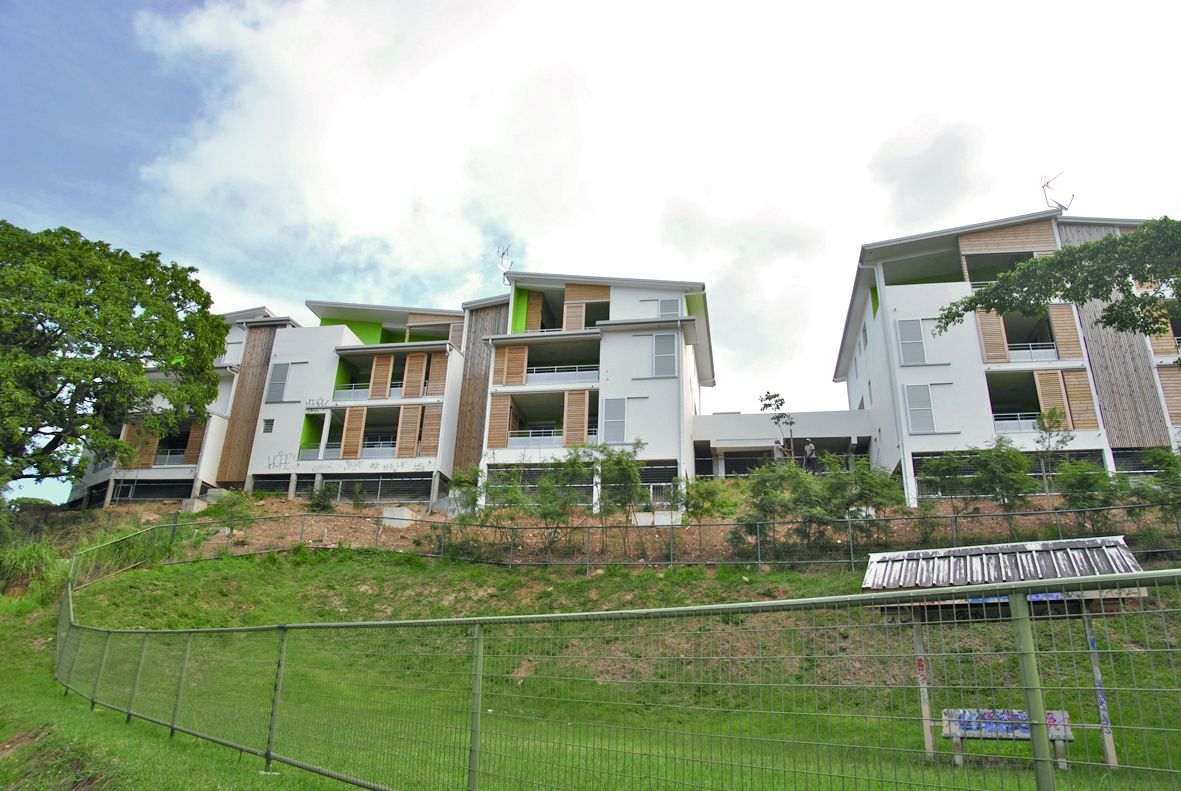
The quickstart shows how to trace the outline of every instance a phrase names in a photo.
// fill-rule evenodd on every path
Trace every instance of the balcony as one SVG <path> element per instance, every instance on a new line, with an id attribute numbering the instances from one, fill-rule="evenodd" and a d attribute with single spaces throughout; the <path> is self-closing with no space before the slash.
<path id="1" fill-rule="evenodd" d="M 554 448 L 563 446 L 563 431 L 559 429 L 527 429 L 509 431 L 508 448 Z"/>
<path id="2" fill-rule="evenodd" d="M 996 433 L 1021 433 L 1036 432 L 1038 412 L 1011 412 L 1009 413 L 993 413 L 994 429 Z"/>
<path id="3" fill-rule="evenodd" d="M 587 364 L 585 365 L 567 365 L 529 366 L 526 370 L 526 385 L 539 385 L 594 382 L 599 381 L 599 364 Z"/>
<path id="4" fill-rule="evenodd" d="M 395 438 L 392 434 L 387 436 L 373 436 L 363 439 L 361 446 L 361 459 L 388 458 L 394 458 L 396 450 Z"/>
<path id="5" fill-rule="evenodd" d="M 370 382 L 339 385 L 334 389 L 333 398 L 337 401 L 363 401 L 369 399 Z"/>
<path id="6" fill-rule="evenodd" d="M 183 449 L 179 450 L 170 450 L 158 451 L 155 456 L 153 462 L 153 467 L 180 466 L 185 464 L 184 457 L 186 452 Z"/>
<path id="7" fill-rule="evenodd" d="M 1054 342 L 1038 342 L 1034 343 L 1009 343 L 1007 347 L 1009 352 L 1009 357 L 1011 362 L 1057 361 L 1059 358 L 1057 346 Z"/>

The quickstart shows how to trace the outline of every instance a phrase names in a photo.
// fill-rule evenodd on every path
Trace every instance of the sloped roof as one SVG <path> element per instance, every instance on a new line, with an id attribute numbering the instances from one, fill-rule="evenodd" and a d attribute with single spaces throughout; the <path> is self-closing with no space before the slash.
<path id="1" fill-rule="evenodd" d="M 1141 567 L 1127 546 L 1123 536 L 1104 537 L 970 546 L 954 548 L 913 550 L 870 554 L 862 587 L 863 591 L 878 591 L 945 588 L 954 586 L 1108 575 L 1142 571 Z"/>

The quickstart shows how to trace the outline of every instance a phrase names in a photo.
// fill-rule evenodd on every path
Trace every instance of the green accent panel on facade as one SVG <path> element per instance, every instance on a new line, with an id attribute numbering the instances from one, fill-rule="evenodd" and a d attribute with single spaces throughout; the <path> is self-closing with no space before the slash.
<path id="1" fill-rule="evenodd" d="M 404 329 L 393 329 L 383 327 L 381 332 L 380 341 L 383 344 L 403 342 L 405 335 Z"/>
<path id="2" fill-rule="evenodd" d="M 427 333 L 415 332 L 412 330 L 409 338 L 409 342 L 436 342 L 446 340 L 446 336 L 435 333 Z"/>
<path id="3" fill-rule="evenodd" d="M 887 285 L 894 286 L 917 285 L 945 283 L 960 283 L 964 282 L 962 272 L 947 272 L 918 278 L 911 280 L 889 283 Z"/>
<path id="4" fill-rule="evenodd" d="M 685 294 L 685 302 L 687 314 L 696 318 L 705 319 L 705 298 L 704 294 Z"/>
<path id="5" fill-rule="evenodd" d="M 876 286 L 871 286 L 869 292 L 871 301 L 873 317 L 876 317 L 879 309 L 879 295 Z"/>
<path id="6" fill-rule="evenodd" d="M 513 300 L 513 312 L 510 333 L 525 333 L 527 317 L 528 290 L 518 287 L 514 287 Z"/>
<path id="7" fill-rule="evenodd" d="M 375 321 L 365 321 L 325 318 L 321 320 L 320 326 L 337 326 L 342 325 L 346 326 L 359 338 L 364 345 L 382 343 L 383 330 L 382 323 Z"/>
<path id="8" fill-rule="evenodd" d="M 321 438 L 324 418 L 323 415 L 310 414 L 305 416 L 301 433 L 300 446 L 303 447 L 313 445 L 318 446 Z"/>
<path id="9" fill-rule="evenodd" d="M 338 360 L 338 365 L 336 373 L 335 384 L 339 386 L 352 383 L 352 379 L 347 365 L 343 359 Z"/>

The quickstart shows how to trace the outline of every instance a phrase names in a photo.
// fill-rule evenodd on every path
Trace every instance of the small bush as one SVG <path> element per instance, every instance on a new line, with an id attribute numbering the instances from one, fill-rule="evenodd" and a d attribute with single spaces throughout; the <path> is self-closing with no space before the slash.
<path id="1" fill-rule="evenodd" d="M 27 587 L 38 581 L 44 580 L 48 577 L 54 577 L 62 561 L 56 551 L 43 542 L 27 542 L 4 547 L 0 552 L 0 589 L 16 586 Z"/>
<path id="2" fill-rule="evenodd" d="M 352 506 L 355 511 L 360 511 L 364 509 L 365 505 L 364 495 L 361 483 L 358 482 L 354 484 L 352 495 Z"/>
<path id="3" fill-rule="evenodd" d="M 308 502 L 308 507 L 309 511 L 320 513 L 331 513 L 335 511 L 335 505 L 330 491 L 322 485 L 313 489 Z"/>

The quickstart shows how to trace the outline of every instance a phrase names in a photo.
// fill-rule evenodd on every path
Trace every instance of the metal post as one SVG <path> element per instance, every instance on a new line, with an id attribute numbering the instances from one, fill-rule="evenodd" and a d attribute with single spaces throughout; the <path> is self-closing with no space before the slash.
<path id="1" fill-rule="evenodd" d="M 592 548 L 592 528 L 588 525 L 586 529 L 586 549 L 585 572 L 588 577 L 590 574 L 590 568 Z"/>
<path id="2" fill-rule="evenodd" d="M 756 522 L 756 540 L 757 562 L 761 567 L 762 561 L 761 534 L 761 522 Z"/>
<path id="3" fill-rule="evenodd" d="M 936 753 L 933 730 L 934 724 L 932 720 L 929 690 L 929 670 L 922 633 L 922 622 L 919 617 L 918 608 L 912 608 L 913 640 L 915 654 L 922 722 L 923 740 L 927 760 L 934 760 Z"/>
<path id="4" fill-rule="evenodd" d="M 81 649 L 84 632 L 80 631 L 78 637 L 73 655 L 71 658 L 69 667 L 64 684 L 65 688 L 62 696 L 68 696 L 73 675 Z M 69 635 L 67 631 L 67 641 Z"/>
<path id="5" fill-rule="evenodd" d="M 958 517 L 955 513 L 950 516 L 950 524 L 952 536 L 952 547 L 958 547 Z"/>
<path id="6" fill-rule="evenodd" d="M 112 633 L 107 632 L 102 656 L 92 689 L 92 693 L 90 697 L 90 709 L 93 711 L 96 705 L 97 693 L 101 682 L 101 678 L 104 672 L 109 650 Z"/>
<path id="7" fill-rule="evenodd" d="M 846 524 L 846 528 L 849 550 L 850 571 L 855 571 L 855 558 L 854 539 L 851 519 L 847 516 L 844 520 Z"/>
<path id="8" fill-rule="evenodd" d="M 509 568 L 511 568 L 513 564 L 513 559 L 516 536 L 516 527 L 509 527 L 510 535 L 510 541 L 508 561 Z"/>
<path id="9" fill-rule="evenodd" d="M 273 751 L 280 700 L 285 661 L 285 656 L 288 632 L 287 626 L 283 625 L 280 629 L 280 638 L 278 658 L 268 735 L 265 757 L 265 766 L 264 771 L 271 772 Z"/>
<path id="10" fill-rule="evenodd" d="M 308 514 L 304 513 L 301 520 L 299 536 L 299 544 L 303 545 L 304 541 L 307 519 L 307 515 Z"/>
<path id="11" fill-rule="evenodd" d="M 170 723 L 170 738 L 175 736 L 176 730 L 176 724 L 182 700 L 182 694 L 184 686 L 192 639 L 191 632 L 186 639 L 178 680 L 176 695 Z"/>
<path id="12" fill-rule="evenodd" d="M 172 553 L 176 538 L 180 513 L 178 510 L 173 517 L 168 548 L 167 558 L 172 559 Z"/>
<path id="13" fill-rule="evenodd" d="M 376 548 L 380 546 L 381 532 L 381 517 L 374 517 L 374 547 Z"/>
<path id="14" fill-rule="evenodd" d="M 125 723 L 130 723 L 132 718 L 132 714 L 145 660 L 148 641 L 148 633 L 144 633 L 141 645 L 141 649 L 127 708 Z"/>
<path id="15" fill-rule="evenodd" d="M 1115 747 L 1109 711 L 1098 653 L 1097 644 L 1086 607 L 1086 601 L 1082 600 L 1082 617 L 1093 676 L 1105 758 L 1106 762 L 1109 766 L 1115 767 L 1119 765 Z"/>
<path id="16" fill-rule="evenodd" d="M 1036 646 L 1033 635 L 1028 601 L 1026 593 L 1015 593 L 1008 596 L 1023 687 L 1029 719 L 1037 791 L 1055 791 L 1055 781 L 1047 726 L 1046 711 L 1036 654 Z"/>
<path id="17" fill-rule="evenodd" d="M 676 527 L 677 526 L 672 524 L 671 523 L 668 527 L 669 533 L 668 537 L 669 543 L 669 566 L 673 565 L 675 562 Z"/>
<path id="18" fill-rule="evenodd" d="M 482 686 L 484 645 L 483 624 L 476 624 L 473 633 L 473 667 L 471 719 L 468 770 L 468 791 L 479 791 L 480 729 L 482 708 Z"/>

